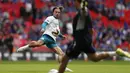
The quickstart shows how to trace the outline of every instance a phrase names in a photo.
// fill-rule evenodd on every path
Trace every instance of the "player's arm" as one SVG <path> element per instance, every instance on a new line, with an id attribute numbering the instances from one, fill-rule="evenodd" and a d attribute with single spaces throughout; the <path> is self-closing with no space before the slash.
<path id="1" fill-rule="evenodd" d="M 49 24 L 47 22 L 43 22 L 41 31 L 39 32 L 44 33 L 45 30 L 47 25 Z"/>
<path id="2" fill-rule="evenodd" d="M 58 36 L 63 39 L 67 38 L 66 37 L 66 36 L 60 33 Z"/>

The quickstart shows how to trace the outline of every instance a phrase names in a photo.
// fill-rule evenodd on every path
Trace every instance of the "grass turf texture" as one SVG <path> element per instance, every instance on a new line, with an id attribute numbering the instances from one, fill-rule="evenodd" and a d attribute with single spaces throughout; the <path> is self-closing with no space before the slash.
<path id="1" fill-rule="evenodd" d="M 70 68 L 75 71 L 72 73 L 130 73 L 130 62 L 126 61 L 115 61 L 117 62 L 111 61 L 107 61 L 95 62 L 97 63 L 93 62 L 77 61 L 73 61 L 69 63 L 68 66 Z M 58 66 L 58 65 L 56 61 L 49 61 L 45 62 L 39 61 L 32 61 L 28 62 L 24 61 L 18 61 L 14 62 L 10 61 L 1 61 L 0 64 L 0 73 L 48 73 L 49 70 L 53 68 L 56 68 L 57 70 Z M 70 72 L 66 72 L 64 73 L 68 73 Z"/>

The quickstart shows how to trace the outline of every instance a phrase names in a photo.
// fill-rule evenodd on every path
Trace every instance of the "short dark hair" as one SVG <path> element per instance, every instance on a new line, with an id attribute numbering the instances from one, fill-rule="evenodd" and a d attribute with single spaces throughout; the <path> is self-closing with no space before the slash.
<path id="1" fill-rule="evenodd" d="M 53 8 L 52 11 L 53 13 L 55 9 L 60 9 L 61 13 L 63 11 L 64 7 L 62 6 L 57 6 Z"/>

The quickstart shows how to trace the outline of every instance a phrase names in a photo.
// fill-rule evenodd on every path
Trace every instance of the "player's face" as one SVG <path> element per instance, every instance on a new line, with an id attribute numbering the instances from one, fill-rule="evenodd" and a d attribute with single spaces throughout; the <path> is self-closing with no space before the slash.
<path id="1" fill-rule="evenodd" d="M 60 16 L 60 14 L 61 12 L 59 8 L 58 8 L 54 10 L 53 15 L 57 18 L 61 17 Z"/>

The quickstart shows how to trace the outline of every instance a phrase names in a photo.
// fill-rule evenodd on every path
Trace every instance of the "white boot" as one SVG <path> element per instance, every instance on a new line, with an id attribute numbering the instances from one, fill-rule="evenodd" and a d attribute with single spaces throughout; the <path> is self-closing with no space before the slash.
<path id="1" fill-rule="evenodd" d="M 26 45 L 17 49 L 17 52 L 21 52 L 25 50 L 28 50 L 29 49 L 29 45 Z"/>
<path id="2" fill-rule="evenodd" d="M 74 71 L 68 68 L 66 68 L 65 71 L 68 72 L 72 72 Z"/>

